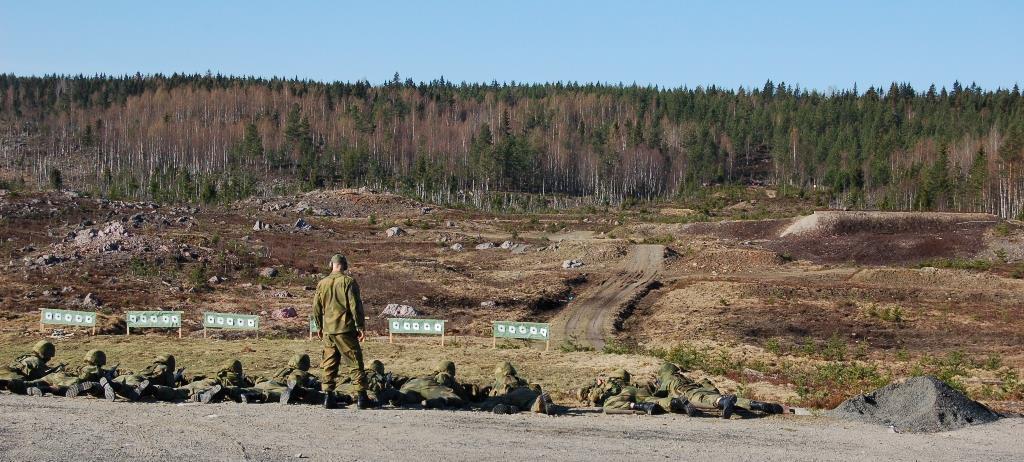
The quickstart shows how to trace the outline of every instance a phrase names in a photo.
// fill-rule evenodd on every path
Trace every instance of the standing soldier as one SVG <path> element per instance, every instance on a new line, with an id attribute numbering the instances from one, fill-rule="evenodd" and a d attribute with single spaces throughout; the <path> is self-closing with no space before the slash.
<path id="1" fill-rule="evenodd" d="M 324 407 L 331 408 L 336 405 L 335 388 L 337 384 L 339 365 L 344 360 L 355 393 L 357 408 L 364 409 L 377 406 L 367 396 L 363 357 L 360 342 L 364 340 L 365 321 L 362 303 L 356 281 L 344 272 L 349 268 L 346 258 L 341 255 L 334 255 L 329 262 L 333 272 L 318 283 L 313 302 L 313 317 L 319 329 L 317 333 L 323 344 L 323 357 L 322 362 L 323 376 L 322 389 L 325 394 Z"/>

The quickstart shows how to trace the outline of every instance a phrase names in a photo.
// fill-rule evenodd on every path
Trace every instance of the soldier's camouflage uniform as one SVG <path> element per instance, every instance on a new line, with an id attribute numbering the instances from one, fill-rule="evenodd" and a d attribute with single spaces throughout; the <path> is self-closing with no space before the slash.
<path id="1" fill-rule="evenodd" d="M 660 369 L 658 374 L 659 386 L 654 395 L 660 398 L 681 398 L 687 400 L 699 409 L 718 409 L 719 399 L 724 395 L 706 378 L 699 383 L 687 378 L 675 364 L 665 362 Z M 753 410 L 752 401 L 744 398 L 737 398 L 734 406 L 748 410 Z"/>
<path id="2" fill-rule="evenodd" d="M 112 384 L 115 390 L 122 395 L 130 395 L 129 390 L 141 392 L 143 396 L 152 396 L 159 400 L 168 401 L 179 399 L 180 393 L 175 391 L 175 387 L 179 386 L 182 379 L 175 368 L 176 364 L 174 356 L 169 354 L 163 354 L 155 358 L 151 364 L 143 371 L 139 373 L 123 374 L 115 377 Z M 149 386 L 143 387 L 143 383 Z"/>
<path id="3" fill-rule="evenodd" d="M 319 380 L 308 372 L 310 367 L 310 357 L 306 354 L 296 354 L 289 361 L 287 367 L 280 370 L 270 379 L 257 379 L 254 388 L 262 393 L 261 400 L 265 402 L 279 402 L 284 405 L 293 402 L 317 403 L 321 400 L 319 392 Z M 289 384 L 294 385 L 289 392 Z M 281 396 L 285 396 L 289 399 L 283 400 Z"/>
<path id="4" fill-rule="evenodd" d="M 362 351 L 358 339 L 358 332 L 364 330 L 364 313 L 358 286 L 355 280 L 342 272 L 334 272 L 319 282 L 313 301 L 313 314 L 316 325 L 321 327 L 323 348 L 322 370 L 322 391 L 333 392 L 338 384 L 338 374 L 340 363 L 345 362 L 351 388 L 356 395 L 366 390 L 366 381 Z"/>
<path id="5" fill-rule="evenodd" d="M 455 377 L 456 370 L 454 362 L 448 361 L 441 361 L 431 375 L 413 378 L 407 382 L 401 387 L 400 392 L 404 395 L 406 403 L 421 403 L 427 408 L 461 407 L 468 401 L 476 397 L 471 393 L 474 388 L 458 383 Z"/>
<path id="6" fill-rule="evenodd" d="M 86 385 L 82 388 L 93 391 L 93 396 L 102 396 L 102 389 L 100 385 L 101 379 L 112 377 L 114 371 L 103 367 L 106 363 L 106 356 L 104 352 L 99 350 L 89 350 L 83 359 L 83 364 L 73 371 L 62 370 L 48 374 L 41 378 L 25 382 L 26 388 L 33 388 L 56 395 L 66 395 L 69 389 L 78 385 Z"/>
<path id="7" fill-rule="evenodd" d="M 621 389 L 619 393 L 606 399 L 603 404 L 603 409 L 605 413 L 626 413 L 636 410 L 634 404 L 654 404 L 655 406 L 652 413 L 660 413 L 669 408 L 669 404 L 653 396 L 646 388 L 634 386 L 626 386 Z"/>
<path id="8" fill-rule="evenodd" d="M 398 376 L 386 371 L 383 362 L 374 359 L 365 373 L 366 383 L 366 390 L 370 398 L 380 403 L 390 403 L 397 406 L 405 402 L 405 398 L 399 390 L 410 379 L 403 376 Z M 358 393 L 350 378 L 346 377 L 340 381 L 336 388 L 336 392 L 341 396 L 355 397 Z"/>
<path id="9" fill-rule="evenodd" d="M 540 386 L 536 384 L 531 384 L 518 376 L 514 367 L 508 362 L 502 362 L 497 365 L 494 372 L 496 380 L 488 390 L 488 397 L 481 405 L 484 409 L 497 411 L 496 406 L 504 406 L 508 413 L 513 413 L 527 409 L 535 413 L 551 414 L 555 412 L 554 407 L 546 393 L 542 391 Z"/>
<path id="10" fill-rule="evenodd" d="M 0 389 L 7 388 L 14 383 L 16 389 L 23 388 L 25 381 L 37 380 L 57 369 L 48 366 L 48 362 L 55 354 L 55 347 L 50 341 L 39 341 L 34 346 L 32 352 L 18 357 L 9 365 L 0 369 Z"/>
<path id="11" fill-rule="evenodd" d="M 604 404 L 605 400 L 620 393 L 625 387 L 630 385 L 630 376 L 629 372 L 623 369 L 619 369 L 610 374 L 605 380 L 593 380 L 587 385 L 577 391 L 576 396 L 584 405 L 589 405 L 600 406 Z"/>

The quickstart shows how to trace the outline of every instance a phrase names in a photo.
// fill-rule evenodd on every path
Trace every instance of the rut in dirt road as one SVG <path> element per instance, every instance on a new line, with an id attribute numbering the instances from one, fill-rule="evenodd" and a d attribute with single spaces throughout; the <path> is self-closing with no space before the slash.
<path id="1" fill-rule="evenodd" d="M 618 269 L 604 280 L 584 293 L 567 307 L 562 316 L 564 320 L 564 329 L 560 332 L 563 339 L 574 338 L 580 343 L 598 350 L 604 349 L 605 340 L 612 332 L 614 319 L 620 310 L 640 291 L 654 281 L 662 267 L 666 247 L 659 245 L 636 245 Z"/>

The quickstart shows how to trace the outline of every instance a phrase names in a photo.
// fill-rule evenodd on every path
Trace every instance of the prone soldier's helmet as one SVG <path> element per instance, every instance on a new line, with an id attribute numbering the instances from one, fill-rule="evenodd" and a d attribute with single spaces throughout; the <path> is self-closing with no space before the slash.
<path id="1" fill-rule="evenodd" d="M 670 376 L 674 375 L 680 371 L 679 367 L 672 363 L 666 361 L 660 368 L 658 374 L 659 378 L 663 379 Z"/>
<path id="2" fill-rule="evenodd" d="M 515 376 L 518 374 L 512 364 L 506 361 L 507 362 L 502 362 L 497 365 L 494 371 L 495 375 L 497 379 L 508 376 Z"/>
<path id="3" fill-rule="evenodd" d="M 454 377 L 456 373 L 455 363 L 451 361 L 440 361 L 437 366 L 436 373 L 446 373 L 451 376 Z"/>
<path id="4" fill-rule="evenodd" d="M 310 368 L 311 362 L 310 358 L 308 354 L 296 354 L 289 360 L 288 366 L 302 371 L 306 371 Z"/>
<path id="5" fill-rule="evenodd" d="M 385 369 L 384 365 L 381 361 L 377 360 L 373 360 L 370 365 L 370 369 L 376 373 L 380 375 L 385 375 Z"/>
<path id="6" fill-rule="evenodd" d="M 95 350 L 90 350 L 85 354 L 84 361 L 90 365 L 100 367 L 106 364 L 106 357 L 105 353 L 101 350 L 97 350 L 93 349 Z"/>
<path id="7" fill-rule="evenodd" d="M 229 360 L 222 364 L 220 372 L 225 373 L 234 373 L 238 375 L 243 375 L 242 364 L 239 360 L 235 359 L 236 360 Z"/>
<path id="8" fill-rule="evenodd" d="M 631 377 L 629 372 L 624 369 L 620 368 L 612 372 L 609 376 L 610 379 L 615 379 L 620 381 L 624 383 L 628 383 Z"/>
<path id="9" fill-rule="evenodd" d="M 33 350 L 36 354 L 43 358 L 47 360 L 51 358 L 55 355 L 55 347 L 52 343 L 48 341 L 43 340 L 38 342 L 34 345 Z"/>
<path id="10" fill-rule="evenodd" d="M 170 354 L 163 354 L 155 358 L 154 363 L 165 365 L 169 369 L 175 369 L 175 357 Z"/>

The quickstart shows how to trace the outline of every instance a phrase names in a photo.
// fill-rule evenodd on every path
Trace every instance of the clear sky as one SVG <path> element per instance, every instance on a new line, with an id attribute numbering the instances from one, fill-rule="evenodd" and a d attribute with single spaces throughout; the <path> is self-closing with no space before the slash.
<path id="1" fill-rule="evenodd" d="M 1024 1 L 708 1 L 425 1 L 192 1 L 70 1 L 0 0 L 0 72 L 23 75 L 51 73 L 94 74 L 205 72 L 334 80 L 384 82 L 396 72 L 420 82 L 443 76 L 450 81 L 564 81 L 654 84 L 673 87 L 686 85 L 761 86 L 766 78 L 823 90 L 906 82 L 922 89 L 933 82 L 948 86 L 955 80 L 988 88 L 1009 87 L 1024 80 Z"/>

